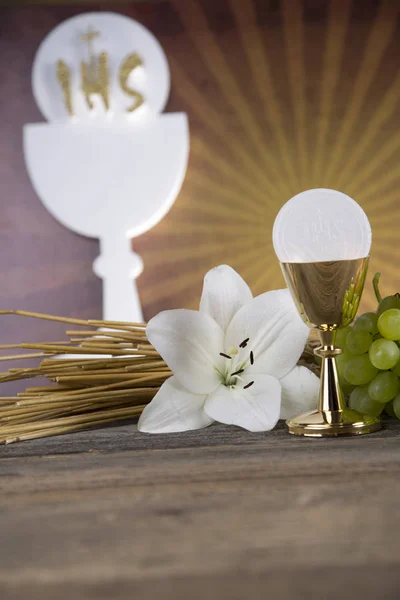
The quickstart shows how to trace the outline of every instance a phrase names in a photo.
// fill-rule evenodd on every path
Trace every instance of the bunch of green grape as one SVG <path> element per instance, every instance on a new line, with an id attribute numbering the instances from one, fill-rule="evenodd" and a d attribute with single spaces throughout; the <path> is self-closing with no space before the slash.
<path id="1" fill-rule="evenodd" d="M 374 288 L 379 304 L 376 313 L 370 312 L 363 314 L 357 318 L 353 326 L 344 327 L 337 332 L 335 344 L 344 351 L 336 357 L 336 362 L 342 390 L 348 397 L 349 407 L 361 413 L 376 416 L 380 415 L 384 411 L 391 416 L 395 416 L 400 419 L 400 294 L 381 298 L 378 285 L 380 274 L 376 274 L 373 281 Z"/>

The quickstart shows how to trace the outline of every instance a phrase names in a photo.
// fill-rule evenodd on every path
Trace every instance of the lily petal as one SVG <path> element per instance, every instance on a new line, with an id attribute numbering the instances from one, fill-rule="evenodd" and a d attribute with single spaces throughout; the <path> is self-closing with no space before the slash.
<path id="1" fill-rule="evenodd" d="M 208 315 L 191 310 L 180 309 L 161 312 L 149 321 L 146 329 L 147 337 L 165 361 L 183 387 L 194 394 L 206 394 L 212 391 L 220 382 L 220 377 L 214 367 L 222 370 L 224 366 L 224 360 L 220 355 L 224 347 L 224 336 L 222 330 L 216 322 Z"/>
<path id="2" fill-rule="evenodd" d="M 239 274 L 228 265 L 221 265 L 209 271 L 205 276 L 202 295 L 200 303 L 200 311 L 209 315 L 219 324 L 223 331 L 225 331 L 233 317 L 242 306 L 251 301 L 253 297 L 249 287 Z"/>
<path id="3" fill-rule="evenodd" d="M 275 426 L 279 418 L 281 401 L 281 386 L 277 379 L 268 375 L 258 375 L 252 386 L 247 389 L 240 387 L 231 388 L 222 385 L 206 398 L 204 410 L 213 419 L 222 423 L 237 425 L 252 432 L 270 430 Z"/>
<path id="4" fill-rule="evenodd" d="M 320 384 L 319 378 L 307 368 L 303 366 L 297 366 L 280 381 L 282 388 L 282 396 L 281 413 L 280 418 L 285 419 L 289 419 L 300 414 L 314 409 L 317 407 Z"/>
<path id="5" fill-rule="evenodd" d="M 302 353 L 309 334 L 309 330 L 298 314 L 288 289 L 267 292 L 255 298 L 239 310 L 232 320 L 228 328 L 225 339 L 225 347 L 237 346 L 243 341 L 250 338 L 245 351 L 253 351 L 254 364 L 246 368 L 246 376 L 252 373 L 265 373 L 281 379 L 295 367 Z"/>
<path id="6" fill-rule="evenodd" d="M 164 382 L 160 389 L 149 405 L 147 405 L 139 419 L 138 425 L 138 429 L 143 432 L 154 433 L 166 433 L 192 430 L 207 427 L 214 421 L 204 411 L 205 395 L 195 395 L 182 388 L 174 376 Z"/>

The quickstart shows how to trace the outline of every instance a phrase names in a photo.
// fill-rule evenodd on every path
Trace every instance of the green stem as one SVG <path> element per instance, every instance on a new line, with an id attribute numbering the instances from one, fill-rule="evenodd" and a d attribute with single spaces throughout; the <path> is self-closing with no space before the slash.
<path id="1" fill-rule="evenodd" d="M 379 286 L 380 273 L 376 273 L 373 278 L 373 287 L 375 294 L 376 298 L 379 304 L 382 300 L 382 297 L 380 293 Z"/>

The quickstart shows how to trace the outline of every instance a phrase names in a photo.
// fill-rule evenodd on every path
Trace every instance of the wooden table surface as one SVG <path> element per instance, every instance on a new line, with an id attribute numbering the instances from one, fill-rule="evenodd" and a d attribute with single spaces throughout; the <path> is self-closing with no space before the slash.
<path id="1" fill-rule="evenodd" d="M 141 600 L 169 599 L 246 600 L 254 598 L 400 599 L 400 423 L 389 422 L 383 431 L 360 438 L 312 440 L 288 436 L 283 425 L 268 434 L 253 434 L 231 427 L 216 425 L 205 430 L 165 436 L 152 436 L 138 433 L 134 424 L 0 447 L 0 600 L 64 600 L 137 598 Z"/>

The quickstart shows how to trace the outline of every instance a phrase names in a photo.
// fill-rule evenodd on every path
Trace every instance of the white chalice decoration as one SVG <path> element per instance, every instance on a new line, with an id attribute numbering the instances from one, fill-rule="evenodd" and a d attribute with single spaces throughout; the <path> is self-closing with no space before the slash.
<path id="1" fill-rule="evenodd" d="M 189 150 L 189 137 L 187 117 L 184 113 L 161 114 L 169 96 L 170 78 L 167 59 L 159 43 L 147 29 L 128 17 L 108 12 L 92 12 L 71 18 L 57 26 L 42 42 L 34 59 L 32 81 L 34 97 L 47 123 L 29 124 L 24 126 L 24 149 L 26 164 L 34 189 L 45 206 L 62 224 L 78 233 L 100 239 L 100 255 L 94 263 L 94 270 L 103 280 L 104 319 L 140 322 L 143 318 L 135 280 L 144 268 L 141 258 L 131 250 L 131 239 L 145 232 L 158 223 L 172 206 L 181 188 L 186 172 Z"/>

